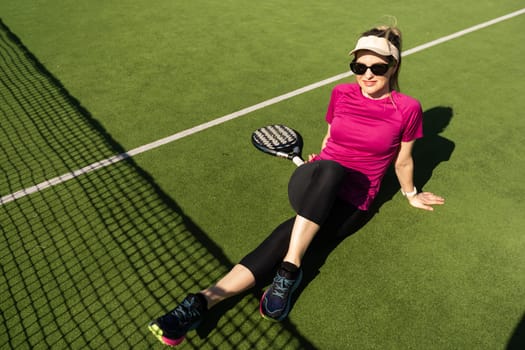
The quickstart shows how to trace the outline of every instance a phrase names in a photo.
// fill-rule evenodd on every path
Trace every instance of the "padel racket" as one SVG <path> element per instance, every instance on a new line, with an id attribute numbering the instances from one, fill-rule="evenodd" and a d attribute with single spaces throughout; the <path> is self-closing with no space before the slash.
<path id="1" fill-rule="evenodd" d="M 254 131 L 251 138 L 254 146 L 261 151 L 271 155 L 288 159 L 293 161 L 298 166 L 304 164 L 304 161 L 301 156 L 302 144 L 302 137 L 298 132 L 284 125 L 276 124 L 262 127 Z"/>

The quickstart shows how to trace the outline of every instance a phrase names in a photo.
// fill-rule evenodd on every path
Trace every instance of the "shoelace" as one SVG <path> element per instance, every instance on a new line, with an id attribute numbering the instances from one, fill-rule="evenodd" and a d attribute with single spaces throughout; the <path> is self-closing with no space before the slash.
<path id="1" fill-rule="evenodd" d="M 186 323 L 191 322 L 196 318 L 200 317 L 200 313 L 194 306 L 193 308 L 194 303 L 192 299 L 192 301 L 190 301 L 186 299 L 170 313 L 175 317 L 182 323 Z"/>
<path id="2" fill-rule="evenodd" d="M 273 286 L 272 295 L 281 298 L 285 298 L 287 293 L 289 292 L 289 289 L 293 284 L 295 280 L 291 280 L 286 278 L 279 275 L 277 275 L 274 279 Z"/>

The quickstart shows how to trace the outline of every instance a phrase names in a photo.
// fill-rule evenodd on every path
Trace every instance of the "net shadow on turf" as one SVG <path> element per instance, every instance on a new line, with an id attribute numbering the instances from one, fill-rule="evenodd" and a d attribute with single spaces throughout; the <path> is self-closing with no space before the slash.
<path id="1" fill-rule="evenodd" d="M 198 290 L 223 275 L 233 265 L 222 251 L 132 159 L 128 158 L 110 166 L 83 175 L 0 206 L 0 293 L 0 349 L 39 348 L 150 348 L 163 346 L 147 331 L 147 322 L 175 306 L 175 301 L 190 291 Z M 72 171 L 123 152 L 122 148 L 0 20 L 0 194 L 5 195 Z M 244 294 L 214 311 L 210 321 L 186 340 L 185 348 L 206 349 L 265 349 L 269 348 L 314 349 L 313 345 L 288 322 L 278 325 L 259 321 L 256 297 Z"/>

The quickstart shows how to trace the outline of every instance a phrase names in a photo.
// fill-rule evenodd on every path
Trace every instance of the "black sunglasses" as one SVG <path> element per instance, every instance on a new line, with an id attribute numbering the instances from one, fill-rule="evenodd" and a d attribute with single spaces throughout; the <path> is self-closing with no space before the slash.
<path id="1" fill-rule="evenodd" d="M 387 72 L 392 65 L 393 67 L 394 62 L 391 62 L 387 64 L 375 64 L 371 66 L 368 66 L 364 64 L 353 61 L 350 63 L 350 67 L 351 71 L 357 75 L 361 75 L 366 73 L 365 72 L 369 69 L 371 70 L 373 74 L 378 76 L 382 76 L 387 73 Z"/>

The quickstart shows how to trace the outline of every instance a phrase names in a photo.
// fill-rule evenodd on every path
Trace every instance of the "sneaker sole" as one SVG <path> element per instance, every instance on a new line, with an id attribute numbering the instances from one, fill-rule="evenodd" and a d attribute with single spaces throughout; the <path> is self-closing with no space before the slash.
<path id="1" fill-rule="evenodd" d="M 260 314 L 264 319 L 275 322 L 279 322 L 283 320 L 288 316 L 290 309 L 291 305 L 290 304 L 291 298 L 293 294 L 298 287 L 302 280 L 302 276 L 303 274 L 301 269 L 300 273 L 296 281 L 292 287 L 288 297 L 287 306 L 283 313 L 280 317 L 276 318 L 273 318 L 265 314 L 263 310 L 263 303 L 266 295 L 269 289 L 266 290 L 261 298 L 259 310 Z"/>
<path id="2" fill-rule="evenodd" d="M 166 337 L 163 336 L 163 332 L 161 328 L 156 324 L 151 322 L 148 326 L 149 329 L 153 334 L 156 338 L 164 344 L 173 347 L 179 345 L 185 338 L 185 336 L 175 339 L 170 339 Z"/>

